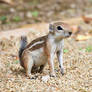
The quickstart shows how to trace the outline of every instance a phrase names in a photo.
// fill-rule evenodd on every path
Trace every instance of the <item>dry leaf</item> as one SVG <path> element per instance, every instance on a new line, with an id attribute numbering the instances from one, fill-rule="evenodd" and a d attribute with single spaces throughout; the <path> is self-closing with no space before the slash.
<path id="1" fill-rule="evenodd" d="M 0 0 L 0 3 L 4 3 L 12 5 L 15 3 L 11 0 Z"/>
<path id="2" fill-rule="evenodd" d="M 92 17 L 87 17 L 83 15 L 82 17 L 85 23 L 89 23 L 92 22 Z"/>

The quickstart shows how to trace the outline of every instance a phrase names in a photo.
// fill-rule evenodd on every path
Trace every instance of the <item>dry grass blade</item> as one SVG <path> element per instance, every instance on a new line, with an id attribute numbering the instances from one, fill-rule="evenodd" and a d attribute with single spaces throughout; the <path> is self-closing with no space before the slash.
<path id="1" fill-rule="evenodd" d="M 90 17 L 84 16 L 83 14 L 82 18 L 85 23 L 89 23 L 92 22 L 92 16 Z"/>

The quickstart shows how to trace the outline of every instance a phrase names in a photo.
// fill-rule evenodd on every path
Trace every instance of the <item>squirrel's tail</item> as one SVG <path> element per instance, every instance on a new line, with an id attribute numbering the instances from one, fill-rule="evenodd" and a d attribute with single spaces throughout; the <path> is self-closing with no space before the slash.
<path id="1" fill-rule="evenodd" d="M 24 50 L 27 44 L 27 37 L 25 36 L 21 36 L 20 46 L 19 51 L 19 57 L 21 63 L 21 57 Z"/>

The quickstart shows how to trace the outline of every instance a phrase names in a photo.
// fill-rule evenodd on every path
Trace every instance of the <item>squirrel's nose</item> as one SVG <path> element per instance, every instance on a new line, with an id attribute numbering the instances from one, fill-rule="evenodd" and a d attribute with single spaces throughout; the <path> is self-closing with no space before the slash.
<path id="1" fill-rule="evenodd" d="M 69 32 L 69 35 L 73 34 L 71 33 L 73 32 Z"/>

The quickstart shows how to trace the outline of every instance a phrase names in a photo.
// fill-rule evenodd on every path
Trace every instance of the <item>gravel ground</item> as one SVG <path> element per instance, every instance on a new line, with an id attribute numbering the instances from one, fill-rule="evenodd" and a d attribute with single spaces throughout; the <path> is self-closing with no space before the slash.
<path id="1" fill-rule="evenodd" d="M 64 64 L 65 72 L 64 76 L 61 75 L 58 63 L 57 58 L 55 58 L 55 66 L 56 78 L 49 78 L 49 76 L 47 81 L 43 81 L 43 77 L 47 75 L 49 75 L 49 71 L 48 64 L 45 68 L 42 74 L 36 73 L 38 74 L 33 74 L 37 76 L 37 78 L 35 79 L 29 79 L 25 76 L 25 72 L 23 68 L 20 66 L 18 58 L 19 40 L 19 38 L 15 39 L 16 38 L 11 38 L 10 40 L 3 38 L 4 39 L 0 40 L 0 92 L 57 92 L 92 92 L 92 39 L 91 39 L 84 41 L 77 42 L 72 39 L 73 38 L 65 40 L 64 55 Z M 13 29 L 21 26 L 25 24 L 35 23 L 40 22 L 48 22 L 54 20 L 61 20 L 68 17 L 71 18 L 77 16 L 79 16 L 83 14 L 87 14 L 92 13 L 92 0 L 48 0 L 46 1 L 42 0 L 38 0 L 40 2 L 33 2 L 37 0 L 34 0 L 25 0 L 19 0 L 19 2 L 13 7 L 6 5 L 2 4 L 2 6 L 0 3 L 0 31 L 8 30 L 9 29 Z M 28 37 L 29 39 L 29 41 L 35 38 L 36 36 L 37 35 L 31 33 Z M 1 19 L 2 16 L 6 16 L 2 18 Z M 4 21 L 1 20 L 4 18 Z"/>
<path id="2" fill-rule="evenodd" d="M 49 75 L 49 71 L 48 64 L 45 68 L 42 74 L 36 73 L 38 74 L 33 74 L 37 76 L 37 78 L 35 79 L 29 79 L 25 76 L 25 72 L 23 68 L 20 66 L 19 61 L 17 55 L 19 54 L 17 53 L 19 48 L 19 38 L 15 39 L 9 40 L 8 39 L 4 39 L 1 41 L 0 42 L 0 92 L 57 92 L 92 92 L 92 50 L 88 50 L 87 48 L 92 45 L 91 41 L 92 39 L 85 41 L 79 42 L 75 42 L 72 38 L 65 40 L 65 45 L 64 50 L 65 48 L 64 55 L 64 62 L 65 74 L 62 76 L 60 73 L 59 67 L 58 66 L 58 62 L 56 58 L 55 59 L 55 66 L 56 78 L 50 78 L 46 81 L 44 81 L 42 80 L 43 76 L 48 75 Z M 31 35 L 31 38 L 28 40 L 33 39 L 35 39 Z"/>

